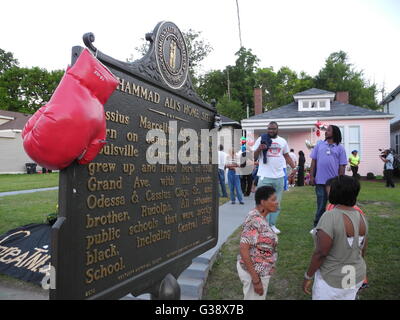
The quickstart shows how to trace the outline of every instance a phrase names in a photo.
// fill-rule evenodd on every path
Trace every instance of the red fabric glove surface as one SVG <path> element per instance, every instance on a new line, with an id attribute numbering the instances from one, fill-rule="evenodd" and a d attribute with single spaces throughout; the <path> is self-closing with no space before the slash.
<path id="1" fill-rule="evenodd" d="M 29 156 L 39 165 L 49 169 L 62 169 L 69 166 L 76 158 L 80 164 L 88 163 L 95 158 L 105 143 L 106 133 L 106 124 L 103 103 L 104 105 L 119 83 L 108 69 L 99 62 L 86 48 L 79 57 L 73 67 L 69 68 L 64 75 L 49 102 L 35 113 L 26 124 L 22 133 L 24 149 Z"/>

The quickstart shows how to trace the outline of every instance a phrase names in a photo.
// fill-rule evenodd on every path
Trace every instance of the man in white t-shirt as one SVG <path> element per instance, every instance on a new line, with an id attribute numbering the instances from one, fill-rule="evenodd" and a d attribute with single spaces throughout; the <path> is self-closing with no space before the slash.
<path id="1" fill-rule="evenodd" d="M 226 189 L 225 180 L 225 166 L 227 155 L 223 150 L 223 145 L 220 145 L 218 153 L 218 176 L 222 194 L 219 196 L 226 198 L 228 197 Z"/>
<path id="2" fill-rule="evenodd" d="M 290 165 L 291 168 L 295 168 L 293 161 L 289 155 L 289 148 L 286 140 L 278 136 L 278 124 L 273 121 L 268 124 L 268 134 L 271 139 L 272 140 L 261 144 L 263 135 L 257 139 L 253 147 L 254 153 L 254 159 L 259 162 L 259 166 L 257 175 L 259 176 L 259 181 L 257 187 L 268 185 L 275 188 L 279 204 L 281 200 L 284 188 L 284 184 L 286 163 Z M 275 233 L 279 234 L 280 230 L 276 226 L 277 218 L 280 212 L 280 208 L 277 212 L 271 213 L 267 216 L 268 221 L 272 229 Z M 267 149 L 266 156 L 264 159 L 263 150 Z M 270 146 L 266 145 L 270 142 Z"/>

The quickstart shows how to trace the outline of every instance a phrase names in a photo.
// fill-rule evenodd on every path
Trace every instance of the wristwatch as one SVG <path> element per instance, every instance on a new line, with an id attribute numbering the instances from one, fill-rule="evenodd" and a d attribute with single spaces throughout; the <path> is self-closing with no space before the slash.
<path id="1" fill-rule="evenodd" d="M 314 277 L 314 275 L 310 277 L 310 276 L 307 275 L 307 270 L 304 275 L 304 278 L 307 280 L 312 280 Z"/>

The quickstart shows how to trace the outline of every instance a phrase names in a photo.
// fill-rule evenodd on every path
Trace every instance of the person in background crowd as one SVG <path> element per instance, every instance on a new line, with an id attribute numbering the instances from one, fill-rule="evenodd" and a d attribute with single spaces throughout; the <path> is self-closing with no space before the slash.
<path id="1" fill-rule="evenodd" d="M 305 157 L 304 152 L 300 150 L 298 154 L 299 154 L 298 165 L 297 182 L 297 186 L 304 186 L 304 175 Z"/>
<path id="2" fill-rule="evenodd" d="M 297 164 L 297 157 L 295 153 L 294 154 L 294 149 L 290 149 L 289 155 L 295 165 L 295 167 L 293 170 L 288 164 L 287 167 L 287 171 L 288 181 L 289 187 L 294 187 L 295 185 L 295 179 Z"/>
<path id="3" fill-rule="evenodd" d="M 219 182 L 221 189 L 221 191 L 220 196 L 226 198 L 228 197 L 226 189 L 225 178 L 225 164 L 227 155 L 223 150 L 223 145 L 221 145 L 219 146 L 218 157 L 218 174 Z"/>
<path id="4" fill-rule="evenodd" d="M 231 203 L 234 204 L 236 203 L 236 196 L 238 199 L 240 204 L 244 204 L 243 199 L 243 195 L 241 190 L 239 170 L 240 166 L 240 158 L 235 152 L 233 149 L 230 149 L 229 155 L 227 156 L 226 161 L 225 168 L 228 168 L 228 183 L 230 190 L 230 195 Z M 235 192 L 236 190 L 236 194 L 235 196 Z"/>
<path id="5" fill-rule="evenodd" d="M 284 189 L 285 175 L 284 169 L 287 162 L 292 168 L 296 168 L 289 154 L 289 148 L 286 140 L 279 136 L 278 135 L 278 124 L 273 121 L 269 123 L 267 131 L 268 135 L 271 140 L 269 145 L 260 139 L 265 135 L 261 135 L 256 141 L 253 147 L 254 153 L 254 159 L 259 162 L 258 174 L 259 178 L 258 187 L 269 185 L 273 187 L 276 191 L 278 202 L 280 203 Z M 276 226 L 277 219 L 281 210 L 278 209 L 277 211 L 268 215 L 269 223 L 273 231 L 278 234 L 281 232 Z M 265 158 L 264 155 L 264 151 L 266 151 Z"/>
<path id="6" fill-rule="evenodd" d="M 358 178 L 358 172 L 360 161 L 360 157 L 357 150 L 353 150 L 351 153 L 351 155 L 349 157 L 349 163 L 351 170 L 353 174 L 353 178 L 359 179 Z"/>
<path id="7" fill-rule="evenodd" d="M 347 164 L 347 159 L 345 149 L 341 143 L 342 139 L 341 133 L 339 127 L 332 125 L 330 125 L 325 133 L 325 141 L 319 141 L 312 151 L 311 156 L 312 161 L 310 171 L 310 184 L 315 185 L 315 189 L 317 198 L 317 208 L 314 221 L 314 227 L 309 233 L 313 233 L 318 222 L 325 210 L 327 202 L 327 196 L 325 183 L 328 179 L 345 174 L 345 168 Z"/>
<path id="8" fill-rule="evenodd" d="M 325 212 L 322 216 L 318 223 L 314 237 L 316 247 L 309 266 L 304 275 L 303 290 L 306 294 L 310 294 L 311 281 L 315 277 L 312 291 L 312 300 L 354 300 L 358 291 L 361 287 L 366 276 L 366 264 L 363 258 L 365 254 L 367 246 L 368 226 L 365 216 L 354 208 L 360 189 L 360 184 L 357 179 L 347 176 L 337 176 L 331 180 L 329 196 L 329 200 L 331 204 L 335 205 L 334 209 Z"/>
<path id="9" fill-rule="evenodd" d="M 250 195 L 253 181 L 253 177 L 252 174 L 249 174 L 245 175 L 240 175 L 241 187 L 242 192 L 246 198 L 248 196 Z"/>
<path id="10" fill-rule="evenodd" d="M 310 185 L 310 173 L 309 169 L 307 170 L 306 171 L 304 182 L 306 186 L 307 184 L 307 186 Z"/>
<path id="11" fill-rule="evenodd" d="M 240 253 L 237 260 L 237 269 L 239 277 L 243 285 L 244 300 L 265 300 L 267 293 L 270 277 L 274 272 L 277 259 L 277 255 L 276 250 L 278 242 L 278 237 L 268 224 L 266 216 L 274 212 L 278 209 L 278 202 L 275 189 L 269 186 L 261 186 L 256 190 L 255 197 L 256 207 L 249 212 L 243 224 L 243 228 L 240 241 Z"/>
<path id="12" fill-rule="evenodd" d="M 252 174 L 252 178 L 253 182 L 252 183 L 252 187 L 251 192 L 254 193 L 256 192 L 258 181 L 259 178 L 257 174 L 258 172 L 258 168 L 259 164 L 257 160 L 255 163 L 254 161 L 254 169 Z"/>
<path id="13" fill-rule="evenodd" d="M 383 155 L 380 155 L 380 159 L 385 163 L 384 166 L 384 175 L 386 182 L 386 187 L 390 187 L 395 188 L 395 186 L 393 180 L 393 174 L 394 166 L 393 168 L 394 158 L 392 154 L 389 149 L 386 149 L 383 153 Z"/>

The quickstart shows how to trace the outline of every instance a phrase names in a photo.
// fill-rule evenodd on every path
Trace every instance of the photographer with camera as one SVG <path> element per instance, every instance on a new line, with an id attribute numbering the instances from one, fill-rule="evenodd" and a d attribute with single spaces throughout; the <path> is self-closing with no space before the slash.
<path id="1" fill-rule="evenodd" d="M 393 174 L 394 166 L 393 168 L 394 158 L 389 148 L 383 151 L 383 152 L 379 157 L 384 163 L 384 175 L 386 182 L 386 187 L 390 187 L 394 188 L 395 186 L 393 182 Z"/>
<path id="2" fill-rule="evenodd" d="M 278 124 L 273 121 L 268 124 L 267 134 L 262 134 L 256 141 L 253 148 L 254 152 L 254 160 L 259 162 L 259 166 L 257 174 L 259 178 L 257 187 L 266 186 L 272 186 L 276 191 L 276 195 L 278 200 L 279 206 L 277 211 L 268 215 L 267 219 L 271 228 L 277 235 L 281 232 L 276 226 L 276 222 L 281 209 L 279 209 L 284 187 L 284 182 L 285 176 L 284 169 L 287 163 L 293 168 L 295 168 L 293 161 L 289 155 L 289 148 L 286 140 L 279 136 L 278 135 Z"/>

